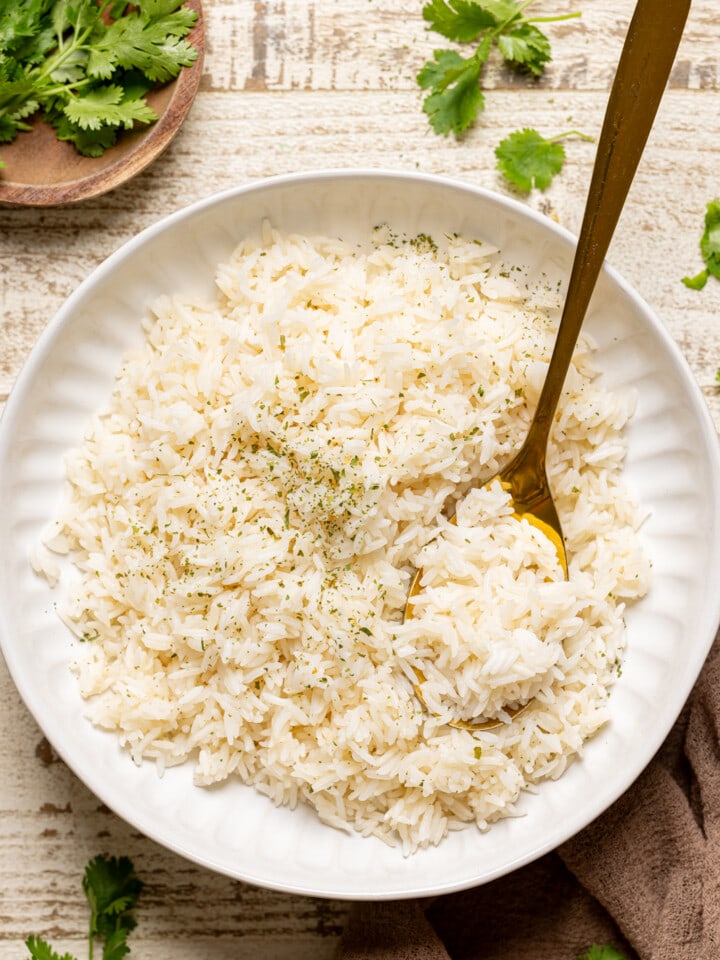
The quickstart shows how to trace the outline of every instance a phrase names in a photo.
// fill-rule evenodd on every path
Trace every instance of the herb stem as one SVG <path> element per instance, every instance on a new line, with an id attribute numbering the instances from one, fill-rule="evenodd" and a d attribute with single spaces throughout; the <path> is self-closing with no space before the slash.
<path id="1" fill-rule="evenodd" d="M 36 83 L 41 83 L 65 63 L 66 60 L 74 53 L 78 46 L 75 40 L 74 40 L 66 46 L 58 46 L 57 52 L 49 57 L 44 65 L 33 76 Z"/>
<path id="2" fill-rule="evenodd" d="M 94 78 L 85 78 L 70 85 L 66 84 L 57 84 L 53 86 L 44 87 L 44 95 L 51 96 L 62 93 L 66 93 L 72 99 L 77 99 L 72 91 L 76 91 L 95 83 Z"/>
<path id="3" fill-rule="evenodd" d="M 527 18 L 527 23 L 548 23 L 564 21 L 581 17 L 582 13 L 578 11 L 562 15 L 546 16 Z"/>
<path id="4" fill-rule="evenodd" d="M 503 33 L 512 22 L 519 19 L 524 10 L 535 0 L 524 0 L 512 14 L 499 24 L 489 34 L 494 38 Z"/>
<path id="5" fill-rule="evenodd" d="M 554 142 L 573 136 L 575 136 L 587 142 L 595 142 L 595 138 L 576 129 L 572 129 L 548 138 L 547 139 Z"/>

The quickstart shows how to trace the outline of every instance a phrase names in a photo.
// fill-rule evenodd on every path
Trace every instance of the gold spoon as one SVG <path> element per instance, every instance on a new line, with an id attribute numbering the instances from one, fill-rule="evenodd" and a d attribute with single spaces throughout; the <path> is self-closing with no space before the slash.
<path id="1" fill-rule="evenodd" d="M 561 320 L 537 409 L 523 444 L 513 460 L 487 483 L 499 481 L 511 496 L 516 516 L 540 528 L 555 545 L 563 572 L 567 578 L 567 557 L 563 534 L 546 475 L 546 457 L 549 434 L 580 330 L 600 271 L 664 91 L 690 8 L 690 0 L 638 0 L 626 37 L 607 106 Z M 502 726 L 503 720 L 480 718 L 476 721 L 450 721 L 451 726 L 476 731 Z M 412 600 L 420 590 L 422 570 L 417 570 L 411 584 L 403 620 L 412 617 Z M 425 708 L 420 685 L 426 680 L 420 669 L 413 667 L 417 680 L 414 691 Z M 527 704 L 504 711 L 512 718 L 526 708 Z"/>

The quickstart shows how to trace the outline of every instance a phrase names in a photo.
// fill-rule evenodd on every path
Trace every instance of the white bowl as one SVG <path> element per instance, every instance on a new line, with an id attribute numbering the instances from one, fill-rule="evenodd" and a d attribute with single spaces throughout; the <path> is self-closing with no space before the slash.
<path id="1" fill-rule="evenodd" d="M 436 177 L 383 172 L 331 172 L 264 181 L 214 196 L 162 220 L 126 244 L 95 271 L 69 299 L 41 336 L 11 395 L 0 428 L 0 638 L 6 661 L 23 699 L 57 752 L 105 804 L 148 836 L 196 862 L 236 878 L 285 891 L 340 898 L 375 899 L 431 895 L 469 887 L 500 876 L 556 847 L 606 809 L 637 777 L 671 728 L 700 670 L 720 619 L 720 590 L 707 588 L 720 577 L 720 458 L 717 435 L 699 391 L 679 351 L 654 314 L 612 269 L 603 271 L 586 323 L 598 342 L 598 358 L 609 388 L 636 385 L 640 401 L 630 428 L 626 478 L 633 495 L 652 512 L 642 534 L 654 566 L 651 591 L 628 615 L 628 651 L 621 678 L 612 689 L 612 721 L 589 743 L 584 754 L 558 781 L 546 783 L 519 804 L 524 816 L 499 822 L 483 835 L 471 827 L 407 859 L 378 840 L 346 835 L 320 823 L 310 809 L 282 809 L 236 781 L 211 790 L 193 787 L 190 766 L 171 769 L 160 779 L 151 763 L 136 768 L 112 736 L 96 730 L 83 716 L 83 703 L 69 669 L 71 638 L 54 613 L 55 594 L 32 570 L 28 557 L 64 491 L 64 451 L 80 442 L 87 419 L 109 394 L 121 353 L 142 340 L 139 320 L 152 300 L 166 292 L 211 293 L 214 268 L 263 217 L 282 229 L 353 237 L 384 221 L 409 234 L 452 232 L 484 238 L 500 247 L 508 261 L 528 266 L 531 276 L 566 277 L 575 245 L 569 233 L 515 201 Z"/>

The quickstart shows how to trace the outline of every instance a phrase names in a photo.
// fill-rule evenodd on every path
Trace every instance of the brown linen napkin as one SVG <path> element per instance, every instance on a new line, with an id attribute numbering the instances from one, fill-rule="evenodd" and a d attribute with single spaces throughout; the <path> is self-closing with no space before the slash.
<path id="1" fill-rule="evenodd" d="M 720 960 L 720 632 L 680 719 L 659 752 L 634 785 L 603 815 L 556 851 L 506 877 L 474 889 L 425 901 L 356 904 L 352 911 L 337 954 L 337 960 L 576 960 L 592 943 L 611 944 L 629 960 Z"/>

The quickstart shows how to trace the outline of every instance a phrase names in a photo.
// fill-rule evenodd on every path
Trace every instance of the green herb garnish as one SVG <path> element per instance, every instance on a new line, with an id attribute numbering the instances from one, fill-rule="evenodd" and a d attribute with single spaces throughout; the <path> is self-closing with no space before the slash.
<path id="1" fill-rule="evenodd" d="M 502 141 L 495 150 L 498 169 L 506 179 L 521 191 L 528 193 L 535 187 L 544 191 L 550 184 L 555 175 L 562 169 L 565 159 L 565 148 L 561 141 L 573 135 L 592 142 L 593 138 L 576 130 L 572 130 L 546 139 L 536 130 L 528 127 L 512 133 Z"/>
<path id="2" fill-rule="evenodd" d="M 720 199 L 708 202 L 705 218 L 705 228 L 700 243 L 701 254 L 705 262 L 705 269 L 693 277 L 683 277 L 683 283 L 689 288 L 699 290 L 704 287 L 710 275 L 720 279 Z"/>
<path id="3" fill-rule="evenodd" d="M 601 946 L 597 944 L 593 944 L 590 948 L 587 953 L 582 956 L 577 958 L 577 960 L 625 960 L 627 959 L 610 945 Z"/>
<path id="4" fill-rule="evenodd" d="M 143 884 L 136 875 L 131 861 L 126 857 L 115 858 L 100 855 L 94 858 L 86 866 L 82 884 L 90 909 L 90 917 L 88 933 L 88 959 L 92 960 L 96 940 L 102 941 L 102 960 L 122 960 L 130 951 L 127 942 L 127 936 L 135 927 L 134 909 Z M 38 937 L 31 936 L 25 941 L 31 960 L 76 960 L 69 954 L 58 955 L 47 942 Z"/>
<path id="5" fill-rule="evenodd" d="M 532 1 L 502 0 L 430 0 L 423 8 L 422 14 L 430 29 L 450 40 L 462 43 L 477 42 L 476 51 L 467 58 L 453 50 L 435 50 L 433 60 L 426 63 L 417 75 L 417 82 L 422 89 L 430 91 L 423 102 L 423 109 L 436 133 L 446 135 L 452 132 L 458 136 L 468 129 L 485 106 L 484 94 L 480 86 L 481 75 L 492 49 L 497 48 L 505 63 L 510 67 L 533 76 L 540 76 L 552 58 L 549 39 L 535 24 L 570 19 L 581 15 L 576 13 L 548 17 L 528 18 L 523 13 Z"/>
<path id="6" fill-rule="evenodd" d="M 198 53 L 184 38 L 195 23 L 198 14 L 183 5 L 183 0 L 138 0 L 132 5 L 120 0 L 17 0 L 2 5 L 0 12 L 0 142 L 9 143 L 20 133 L 30 129 L 27 118 L 39 111 L 54 128 L 59 139 L 72 142 L 80 153 L 95 158 L 114 145 L 120 132 L 158 119 L 144 97 L 155 84 L 170 81 L 197 59 Z"/>

